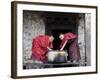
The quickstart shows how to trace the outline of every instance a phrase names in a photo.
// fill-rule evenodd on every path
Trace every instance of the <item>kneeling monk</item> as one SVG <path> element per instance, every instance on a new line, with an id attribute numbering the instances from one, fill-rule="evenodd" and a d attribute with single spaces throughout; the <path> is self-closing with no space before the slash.
<path id="1" fill-rule="evenodd" d="M 79 61 L 80 59 L 80 53 L 79 46 L 77 40 L 78 36 L 76 34 L 70 32 L 63 34 L 61 33 L 59 36 L 59 37 L 62 41 L 60 45 L 61 50 L 63 50 L 64 46 L 65 45 L 66 45 L 68 53 L 68 57 L 70 61 L 75 62 Z"/>
<path id="2" fill-rule="evenodd" d="M 32 56 L 33 60 L 36 60 L 44 62 L 46 61 L 46 54 L 49 49 L 50 51 L 52 47 L 53 48 L 52 42 L 54 39 L 54 38 L 51 34 L 50 36 L 46 35 L 41 35 L 37 36 L 37 37 L 33 39 L 32 46 Z"/>

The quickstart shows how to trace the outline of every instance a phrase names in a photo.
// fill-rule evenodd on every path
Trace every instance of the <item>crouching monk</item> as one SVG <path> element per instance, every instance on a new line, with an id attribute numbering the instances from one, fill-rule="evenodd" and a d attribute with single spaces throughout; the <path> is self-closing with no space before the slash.
<path id="1" fill-rule="evenodd" d="M 32 46 L 32 58 L 33 60 L 37 60 L 42 62 L 46 62 L 46 54 L 49 49 L 50 51 L 52 47 L 53 48 L 52 42 L 54 39 L 54 38 L 51 34 L 50 36 L 46 35 L 39 35 L 41 36 L 37 36 L 37 37 L 33 39 Z"/>
<path id="2" fill-rule="evenodd" d="M 69 33 L 65 33 L 65 34 L 60 33 L 59 37 L 62 41 L 60 45 L 60 50 L 63 50 L 65 44 L 66 48 L 67 46 L 68 55 L 68 59 L 73 62 L 78 62 L 80 59 L 80 53 L 79 46 L 77 40 L 78 36 L 77 35 L 70 32 Z"/>

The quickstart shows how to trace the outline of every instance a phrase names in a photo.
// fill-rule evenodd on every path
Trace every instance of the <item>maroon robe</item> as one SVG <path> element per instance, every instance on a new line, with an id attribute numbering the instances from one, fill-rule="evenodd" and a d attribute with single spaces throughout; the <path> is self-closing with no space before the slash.
<path id="1" fill-rule="evenodd" d="M 53 47 L 52 43 L 49 39 L 49 36 L 45 35 L 46 36 L 43 35 L 41 35 L 39 36 L 34 39 L 33 38 L 32 47 L 32 58 L 36 58 L 34 59 L 42 61 L 44 62 L 46 59 L 46 52 L 48 51 L 47 47 L 52 48 Z"/>
<path id="2" fill-rule="evenodd" d="M 64 37 L 60 45 L 60 49 L 62 47 L 66 40 L 67 40 L 67 44 L 66 44 L 68 48 L 67 52 L 68 51 L 69 60 L 73 60 L 72 61 L 74 60 L 79 61 L 80 59 L 80 53 L 79 46 L 77 40 L 78 36 L 75 34 L 71 33 L 68 33 L 64 34 Z"/>

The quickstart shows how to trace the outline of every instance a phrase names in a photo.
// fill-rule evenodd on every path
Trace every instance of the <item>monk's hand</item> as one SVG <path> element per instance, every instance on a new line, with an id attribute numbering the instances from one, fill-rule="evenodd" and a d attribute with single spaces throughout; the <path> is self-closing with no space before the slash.
<path id="1" fill-rule="evenodd" d="M 52 49 L 48 47 L 47 48 L 50 52 Z"/>

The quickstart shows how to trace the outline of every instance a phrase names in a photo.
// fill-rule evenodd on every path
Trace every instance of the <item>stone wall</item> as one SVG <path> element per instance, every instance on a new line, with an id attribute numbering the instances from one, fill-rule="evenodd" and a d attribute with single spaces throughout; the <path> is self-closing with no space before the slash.
<path id="1" fill-rule="evenodd" d="M 45 25 L 43 19 L 40 14 L 41 13 L 36 12 L 38 13 L 27 11 L 23 11 L 23 55 L 24 61 L 23 59 L 24 63 L 28 60 L 26 59 L 29 59 L 31 56 L 32 51 L 31 53 L 32 44 L 32 39 L 37 36 L 40 35 L 45 34 Z"/>
<path id="2" fill-rule="evenodd" d="M 90 66 L 91 64 L 91 45 L 92 47 L 91 42 L 91 14 L 87 13 L 89 14 L 85 14 L 85 28 L 86 32 L 85 30 L 86 36 L 85 34 L 86 38 L 86 58 L 87 66 Z"/>
<path id="3" fill-rule="evenodd" d="M 83 65 L 90 66 L 91 60 L 90 62 L 91 50 L 91 44 L 90 46 L 91 40 L 91 34 L 90 36 L 91 32 L 91 15 L 89 14 L 81 14 L 79 15 L 80 19 L 78 21 L 78 41 L 80 49 L 81 59 L 80 61 Z"/>
<path id="4" fill-rule="evenodd" d="M 85 21 L 84 23 L 85 19 L 85 15 L 83 14 L 79 14 L 79 19 L 77 20 L 78 22 L 77 21 L 78 25 L 78 40 L 80 51 L 81 58 L 80 62 L 83 63 L 80 65 L 85 65 L 85 56 L 86 58 L 85 52 L 86 54 L 85 49 Z"/>

